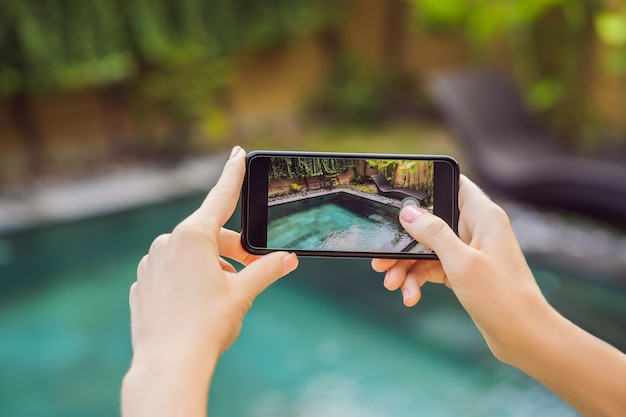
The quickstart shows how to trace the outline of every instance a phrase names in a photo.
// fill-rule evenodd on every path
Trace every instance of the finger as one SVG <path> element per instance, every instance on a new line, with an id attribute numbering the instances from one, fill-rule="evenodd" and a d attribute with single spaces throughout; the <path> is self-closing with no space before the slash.
<path id="1" fill-rule="evenodd" d="M 416 280 L 419 287 L 423 286 L 427 282 L 442 284 L 447 283 L 447 278 L 441 262 L 427 260 L 429 261 L 421 261 L 412 266 L 410 270 L 408 271 L 406 280 Z"/>
<path id="2" fill-rule="evenodd" d="M 391 268 L 399 260 L 391 259 L 381 259 L 375 258 L 377 259 L 372 259 L 371 265 L 373 270 L 377 272 L 384 272 Z"/>
<path id="3" fill-rule="evenodd" d="M 402 292 L 403 302 L 407 307 L 411 307 L 417 304 L 421 297 L 421 291 L 420 286 L 419 277 L 413 274 L 409 273 L 404 281 L 402 285 Z"/>
<path id="4" fill-rule="evenodd" d="M 239 198 L 245 173 L 245 152 L 242 148 L 234 147 L 231 158 L 225 164 L 222 174 L 201 205 L 190 217 L 200 225 L 206 233 L 217 235 L 221 227 L 228 221 L 235 209 Z"/>
<path id="5" fill-rule="evenodd" d="M 260 258 L 260 256 L 250 254 L 244 250 L 241 244 L 241 237 L 239 233 L 221 227 L 219 239 L 219 251 L 221 255 L 234 260 L 244 265 L 248 265 Z"/>
<path id="6" fill-rule="evenodd" d="M 391 291 L 398 289 L 403 283 L 406 277 L 408 271 L 412 265 L 412 261 L 404 260 L 399 260 L 396 264 L 389 268 L 385 276 L 384 283 L 385 288 Z"/>
<path id="7" fill-rule="evenodd" d="M 461 175 L 459 182 L 459 210 L 461 214 L 461 218 L 459 222 L 459 235 L 465 242 L 469 244 L 478 219 L 484 208 L 490 201 L 489 197 L 485 194 L 481 188 L 464 175 Z"/>
<path id="8" fill-rule="evenodd" d="M 483 190 L 477 185 L 467 177 L 464 175 L 460 175 L 459 184 L 459 208 L 462 212 L 468 206 L 476 205 L 481 206 L 486 202 L 491 200 Z"/>
<path id="9" fill-rule="evenodd" d="M 137 283 L 136 281 L 130 286 L 129 293 L 129 305 L 131 308 L 132 311 L 136 302 L 136 300 L 135 302 L 137 295 L 136 296 L 137 288 Z"/>
<path id="10" fill-rule="evenodd" d="M 133 318 L 136 318 L 137 298 L 138 285 L 136 281 L 130 286 L 129 293 L 129 304 L 131 320 L 131 346 L 134 352 L 135 348 L 135 341 L 136 339 L 135 334 L 137 326 L 132 323 Z"/>
<path id="11" fill-rule="evenodd" d="M 426 282 L 430 282 L 449 285 L 446 275 L 441 262 L 429 260 L 415 262 L 414 265 L 406 272 L 406 277 L 402 285 L 402 291 L 404 304 L 408 307 L 413 307 L 421 298 L 421 288 Z"/>
<path id="12" fill-rule="evenodd" d="M 508 217 L 502 208 L 492 201 L 484 192 L 484 191 L 465 176 L 461 176 L 459 190 L 459 207 L 461 215 L 459 235 L 467 243 L 476 248 L 481 248 L 485 245 L 499 245 L 503 238 L 508 238 L 510 234 L 510 223 Z"/>
<path id="13" fill-rule="evenodd" d="M 144 272 L 143 272 L 147 267 L 148 259 L 148 255 L 144 255 L 140 261 L 137 267 L 137 279 L 141 279 L 139 278 L 142 277 Z"/>
<path id="14" fill-rule="evenodd" d="M 400 213 L 400 221 L 402 225 L 413 238 L 422 243 L 435 252 L 444 264 L 448 264 L 452 265 L 456 262 L 458 257 L 463 255 L 468 249 L 467 245 L 463 243 L 446 222 L 439 217 L 430 213 L 426 210 L 412 205 L 402 209 Z"/>
<path id="15" fill-rule="evenodd" d="M 220 257 L 219 260 L 220 265 L 222 269 L 223 270 L 228 272 L 235 273 L 237 272 L 236 268 L 231 264 L 225 260 Z"/>
<path id="16" fill-rule="evenodd" d="M 237 275 L 235 282 L 236 282 L 243 298 L 251 303 L 256 296 L 270 285 L 298 267 L 298 259 L 296 255 L 292 253 L 282 252 L 274 252 L 260 258 L 246 267 L 241 271 Z"/>

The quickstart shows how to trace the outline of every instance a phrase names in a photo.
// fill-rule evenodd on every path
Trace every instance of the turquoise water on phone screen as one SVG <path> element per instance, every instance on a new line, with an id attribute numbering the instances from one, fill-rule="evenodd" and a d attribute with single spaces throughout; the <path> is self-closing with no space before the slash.
<path id="1" fill-rule="evenodd" d="M 566 417 L 578 415 L 570 407 L 533 380 L 493 358 L 477 330 L 449 290 L 443 286 L 425 286 L 420 305 L 409 310 L 402 305 L 400 294 L 387 292 L 382 285 L 382 275 L 372 272 L 368 260 L 324 259 L 301 259 L 300 268 L 261 294 L 246 317 L 241 336 L 220 360 L 211 388 L 209 414 L 214 417 L 351 416 L 389 416 L 470 417 L 509 416 Z M 135 277 L 137 263 L 157 235 L 170 231 L 177 222 L 196 208 L 202 196 L 86 221 L 39 228 L 0 238 L 0 415 L 15 417 L 93 417 L 119 415 L 119 386 L 131 359 L 128 301 L 128 290 Z M 596 285 L 535 271 L 541 286 L 549 276 L 548 295 L 563 296 L 571 309 L 593 320 L 595 333 L 603 336 L 623 326 L 625 295 Z"/>
<path id="2" fill-rule="evenodd" d="M 404 231 L 398 220 L 399 208 L 373 201 L 343 192 L 338 192 L 320 196 L 316 196 L 271 206 L 268 210 L 268 248 L 338 251 L 383 252 L 430 252 Z"/>
<path id="3" fill-rule="evenodd" d="M 268 225 L 268 247 L 279 248 L 318 250 L 351 251 L 400 251 L 414 240 L 403 231 L 398 229 L 390 219 L 362 217 L 336 204 L 328 203 L 271 221 Z"/>

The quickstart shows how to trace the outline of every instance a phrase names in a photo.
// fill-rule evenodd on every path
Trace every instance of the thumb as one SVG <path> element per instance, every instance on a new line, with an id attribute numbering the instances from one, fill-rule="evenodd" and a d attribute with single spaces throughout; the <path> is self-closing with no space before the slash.
<path id="1" fill-rule="evenodd" d="M 434 251 L 441 261 L 444 267 L 454 261 L 466 248 L 466 246 L 443 219 L 421 208 L 411 205 L 402 209 L 400 213 L 400 221 L 402 225 L 409 234 L 418 241 Z"/>
<path id="2" fill-rule="evenodd" d="M 294 253 L 280 252 L 276 252 L 264 256 L 254 261 L 238 273 L 236 279 L 240 288 L 243 297 L 249 300 L 253 300 L 260 293 L 280 278 L 286 275 L 296 269 L 298 265 L 298 258 Z"/>

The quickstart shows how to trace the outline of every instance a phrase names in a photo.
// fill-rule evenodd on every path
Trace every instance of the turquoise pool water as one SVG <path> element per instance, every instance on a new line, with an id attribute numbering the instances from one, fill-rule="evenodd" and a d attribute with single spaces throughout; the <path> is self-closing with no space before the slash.
<path id="1" fill-rule="evenodd" d="M 399 294 L 384 291 L 381 276 L 372 272 L 367 260 L 345 260 L 301 259 L 301 268 L 260 295 L 246 319 L 239 341 L 221 358 L 212 387 L 210 407 L 211 416 L 366 416 L 576 416 L 573 410 L 534 381 L 492 358 L 474 326 L 446 287 L 426 285 L 422 302 L 414 309 L 403 308 Z M 42 228 L 0 238 L 0 415 L 13 417 L 84 416 L 118 416 L 119 384 L 131 357 L 127 293 L 135 275 L 136 264 L 156 235 L 167 231 L 201 202 L 201 196 L 79 223 Z M 534 266 L 534 270 L 544 291 L 560 310 L 595 333 L 624 348 L 625 294 Z"/>
<path id="2" fill-rule="evenodd" d="M 327 195 L 311 197 L 270 206 L 268 210 L 268 247 L 294 249 L 340 251 L 389 252 L 430 252 L 407 234 L 400 225 L 397 217 L 400 209 L 344 192 L 336 192 Z"/>

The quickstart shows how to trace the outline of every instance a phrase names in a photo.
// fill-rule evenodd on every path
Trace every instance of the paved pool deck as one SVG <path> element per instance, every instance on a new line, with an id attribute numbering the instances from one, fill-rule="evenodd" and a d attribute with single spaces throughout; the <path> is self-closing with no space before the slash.
<path id="1" fill-rule="evenodd" d="M 17 196 L 0 196 L 0 236 L 37 226 L 94 217 L 137 207 L 153 204 L 188 195 L 209 191 L 219 176 L 228 156 L 225 152 L 213 155 L 189 159 L 171 167 L 147 166 L 128 168 L 95 177 L 70 180 L 49 185 L 35 187 Z"/>
<path id="2" fill-rule="evenodd" d="M 401 200 L 394 199 L 383 196 L 382 195 L 369 193 L 354 189 L 347 186 L 342 186 L 330 189 L 317 189 L 273 198 L 268 202 L 268 206 L 272 206 L 296 201 L 305 200 L 309 198 L 338 193 L 346 193 L 358 196 L 372 201 L 399 208 L 401 207 Z"/>

